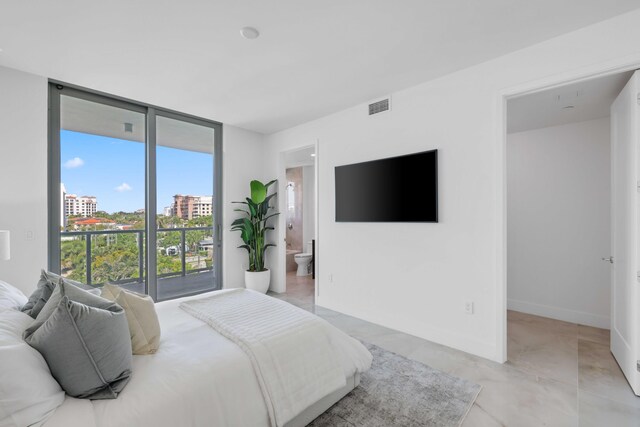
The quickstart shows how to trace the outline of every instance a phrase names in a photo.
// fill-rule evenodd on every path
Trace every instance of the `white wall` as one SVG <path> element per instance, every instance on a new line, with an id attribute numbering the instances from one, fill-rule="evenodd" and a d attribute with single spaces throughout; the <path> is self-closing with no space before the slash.
<path id="1" fill-rule="evenodd" d="M 502 272 L 499 268 L 501 245 L 499 235 L 504 225 L 500 222 L 501 180 L 504 173 L 498 160 L 502 130 L 498 125 L 502 117 L 499 107 L 503 90 L 560 75 L 585 67 L 603 69 L 620 60 L 640 60 L 640 48 L 636 41 L 640 36 L 640 11 L 636 11 L 394 94 L 390 112 L 368 118 L 365 104 L 268 136 L 267 164 L 275 169 L 281 152 L 319 140 L 319 289 L 317 304 L 498 361 L 504 360 Z M 424 150 L 439 148 L 440 224 L 337 224 L 334 220 L 334 166 Z M 475 314 L 464 313 L 464 300 L 475 302 Z M 275 287 L 281 287 L 284 277 L 281 271 L 274 271 Z M 266 175 L 274 175 L 278 169 L 268 170 Z M 272 263 L 279 270 L 283 262 Z"/>
<path id="2" fill-rule="evenodd" d="M 508 307 L 513 310 L 609 329 L 610 299 L 610 265 L 600 259 L 610 255 L 610 118 L 601 119 L 510 134 L 507 139 L 508 237 Z"/>
<path id="3" fill-rule="evenodd" d="M 316 238 L 315 237 L 315 170 L 314 166 L 304 166 L 303 170 L 303 246 L 302 250 L 306 253 L 307 247 L 307 243 Z"/>
<path id="4" fill-rule="evenodd" d="M 263 135 L 232 126 L 224 125 L 223 130 L 223 196 L 224 200 L 223 213 L 223 288 L 244 287 L 244 271 L 249 267 L 246 249 L 237 249 L 242 243 L 239 233 L 231 231 L 231 223 L 240 215 L 233 209 L 241 207 L 230 202 L 235 201 L 243 201 L 250 196 L 250 181 L 254 179 L 265 181 L 263 174 Z"/>
<path id="5" fill-rule="evenodd" d="M 26 293 L 30 293 L 38 281 L 40 268 L 47 268 L 47 82 L 45 78 L 1 67 L 0 68 L 0 229 L 11 230 L 11 261 L 0 261 L 0 279 L 15 285 Z M 27 240 L 27 232 L 32 233 L 33 239 Z"/>
<path id="6" fill-rule="evenodd" d="M 0 67 L 0 183 L 0 229 L 11 229 L 12 245 L 12 259 L 7 262 L 0 262 L 0 278 L 21 288 L 27 294 L 31 293 L 39 278 L 39 269 L 47 267 L 47 129 L 48 87 L 46 78 L 7 68 Z M 256 178 L 261 179 L 263 166 L 262 135 L 231 126 L 223 127 L 223 283 L 225 287 L 243 286 L 243 266 L 246 262 L 244 252 L 236 247 L 239 243 L 239 236 L 230 232 L 230 224 L 235 217 L 231 200 L 243 200 L 249 193 L 249 180 Z M 28 230 L 32 232 L 33 240 L 27 241 L 25 237 Z"/>

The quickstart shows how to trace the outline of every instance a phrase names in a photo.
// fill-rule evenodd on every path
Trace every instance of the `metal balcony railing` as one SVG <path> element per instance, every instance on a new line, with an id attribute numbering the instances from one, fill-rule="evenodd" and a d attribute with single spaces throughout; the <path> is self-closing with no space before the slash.
<path id="1" fill-rule="evenodd" d="M 86 283 L 90 285 L 94 284 L 92 275 L 93 253 L 93 236 L 128 235 L 135 234 L 137 242 L 138 262 L 138 277 L 133 277 L 112 281 L 112 283 L 119 284 L 144 283 L 145 279 L 145 254 L 144 250 L 145 236 L 145 230 L 93 230 L 71 231 L 62 231 L 60 234 L 62 238 L 66 237 L 83 238 L 86 246 L 85 262 L 86 274 Z M 179 228 L 161 228 L 156 231 L 159 233 L 180 233 L 180 241 L 179 252 L 181 263 L 181 271 L 161 274 L 156 275 L 159 279 L 180 276 L 184 277 L 190 274 L 199 273 L 213 270 L 213 266 L 204 268 L 198 268 L 187 270 L 186 253 L 186 233 L 189 231 L 207 231 L 212 232 L 212 227 L 181 227 Z"/>

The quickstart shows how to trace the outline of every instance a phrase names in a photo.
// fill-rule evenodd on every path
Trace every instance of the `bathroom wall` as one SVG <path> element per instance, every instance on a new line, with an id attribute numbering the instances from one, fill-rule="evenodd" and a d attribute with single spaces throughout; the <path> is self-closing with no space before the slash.
<path id="1" fill-rule="evenodd" d="M 287 185 L 286 204 L 287 209 L 286 214 L 286 221 L 287 227 L 286 231 L 287 257 L 287 271 L 295 271 L 297 267 L 294 260 L 294 254 L 303 252 L 303 167 L 291 168 L 286 170 Z M 289 183 L 293 183 L 293 202 L 291 199 L 291 189 L 288 187 Z"/>

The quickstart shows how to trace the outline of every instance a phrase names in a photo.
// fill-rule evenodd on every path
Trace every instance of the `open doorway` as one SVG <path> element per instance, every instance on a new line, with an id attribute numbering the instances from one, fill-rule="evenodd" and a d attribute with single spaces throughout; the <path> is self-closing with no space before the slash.
<path id="1" fill-rule="evenodd" d="M 612 120 L 612 108 L 636 77 L 632 70 L 573 83 L 510 99 L 507 104 L 506 170 L 507 196 L 507 360 L 515 367 L 544 379 L 578 385 L 579 390 L 607 398 L 621 404 L 636 405 L 640 402 L 630 387 L 611 350 L 614 346 L 610 331 L 616 308 L 615 295 L 615 271 L 623 266 L 613 264 L 616 209 L 617 176 L 625 166 L 616 160 L 617 117 Z M 628 185 L 636 188 L 634 177 Z M 635 155 L 631 163 L 636 164 Z"/>
<path id="2" fill-rule="evenodd" d="M 314 303 L 315 295 L 316 235 L 316 203 L 316 146 L 310 146 L 283 153 L 285 182 L 280 184 L 285 190 L 283 195 L 285 208 L 282 214 L 285 226 L 285 241 L 286 250 L 285 254 L 286 288 L 285 293 L 288 300 L 294 300 L 303 305 Z"/>

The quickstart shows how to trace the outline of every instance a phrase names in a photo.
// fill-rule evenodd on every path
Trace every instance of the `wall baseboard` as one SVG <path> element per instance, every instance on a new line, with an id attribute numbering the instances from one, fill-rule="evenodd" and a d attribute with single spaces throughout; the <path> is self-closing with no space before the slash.
<path id="1" fill-rule="evenodd" d="M 452 331 L 439 328 L 435 328 L 431 325 L 394 315 L 389 315 L 376 311 L 372 312 L 361 307 L 348 307 L 338 304 L 327 304 L 319 298 L 316 298 L 316 305 L 333 311 L 378 325 L 399 332 L 417 337 L 422 339 L 494 361 L 498 363 L 503 363 L 501 356 L 497 352 L 495 347 L 489 345 L 475 337 L 456 333 Z"/>
<path id="2" fill-rule="evenodd" d="M 518 300 L 508 299 L 507 307 L 510 310 L 526 313 L 568 322 L 605 329 L 610 329 L 610 317 L 584 312 L 571 310 L 563 308 L 532 303 Z"/>

